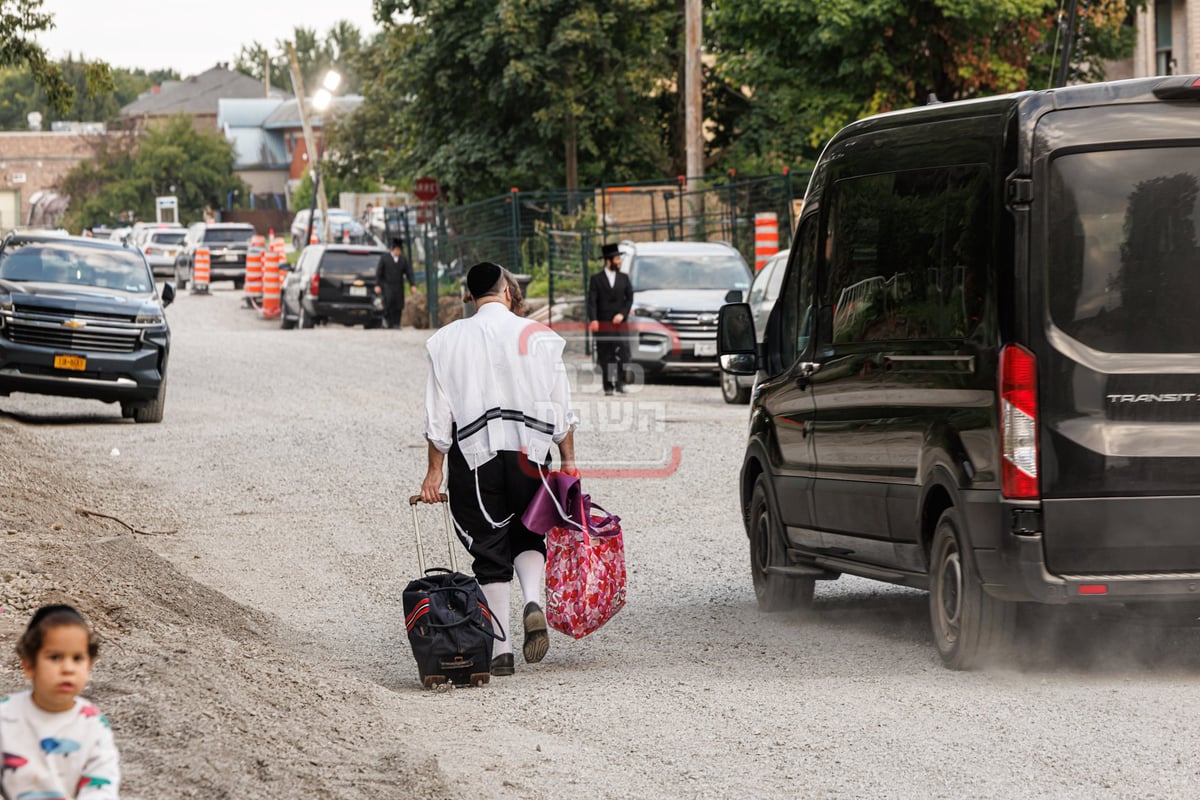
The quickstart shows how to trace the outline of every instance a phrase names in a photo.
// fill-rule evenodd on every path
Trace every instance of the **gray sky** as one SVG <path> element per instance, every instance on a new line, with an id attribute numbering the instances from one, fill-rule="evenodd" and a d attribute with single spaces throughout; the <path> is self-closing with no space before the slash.
<path id="1" fill-rule="evenodd" d="M 89 60 L 101 59 L 116 67 L 152 69 L 175 68 L 183 78 L 207 70 L 220 61 L 234 62 L 241 47 L 256 40 L 274 51 L 276 39 L 289 39 L 296 25 L 314 29 L 322 36 L 338 21 L 345 18 L 365 34 L 378 30 L 372 19 L 373 0 L 130 0 L 44 0 L 43 10 L 54 15 L 55 28 L 36 37 L 53 60 L 71 53 Z"/>

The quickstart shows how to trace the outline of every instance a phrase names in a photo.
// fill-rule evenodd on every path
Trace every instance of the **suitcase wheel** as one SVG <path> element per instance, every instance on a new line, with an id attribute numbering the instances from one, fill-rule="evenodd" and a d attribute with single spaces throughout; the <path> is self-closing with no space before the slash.
<path id="1" fill-rule="evenodd" d="M 491 676 L 490 671 L 486 673 L 472 673 L 470 677 L 470 685 L 477 687 L 481 687 L 488 684 Z"/>
<path id="2" fill-rule="evenodd" d="M 445 692 L 452 689 L 453 685 L 445 675 L 426 675 L 423 679 L 423 684 L 424 688 L 441 692 Z"/>

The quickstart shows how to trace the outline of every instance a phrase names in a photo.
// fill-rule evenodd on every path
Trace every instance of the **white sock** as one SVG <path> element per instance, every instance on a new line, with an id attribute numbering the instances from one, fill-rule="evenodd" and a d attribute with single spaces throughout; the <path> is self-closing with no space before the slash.
<path id="1" fill-rule="evenodd" d="M 489 607 L 492 611 L 495 621 L 502 627 L 505 637 L 503 641 L 496 639 L 493 644 L 493 658 L 498 655 L 512 652 L 512 638 L 510 634 L 510 583 L 494 582 L 480 585 Z"/>
<path id="2" fill-rule="evenodd" d="M 545 557 L 539 552 L 532 549 L 519 553 L 514 560 L 514 569 L 517 574 L 521 587 L 525 604 L 532 602 L 542 605 L 542 585 L 545 572 Z"/>

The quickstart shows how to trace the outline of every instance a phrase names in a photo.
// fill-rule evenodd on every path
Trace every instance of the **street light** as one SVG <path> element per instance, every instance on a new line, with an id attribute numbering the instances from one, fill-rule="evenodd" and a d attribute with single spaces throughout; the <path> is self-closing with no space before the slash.
<path id="1" fill-rule="evenodd" d="M 311 239 L 312 221 L 315 201 L 319 199 L 322 216 L 323 241 L 329 242 L 328 203 L 318 167 L 323 148 L 314 149 L 315 139 L 311 129 L 306 108 L 304 86 L 294 48 L 289 42 L 289 53 L 293 87 L 296 94 L 304 137 L 306 151 L 309 157 L 310 170 L 313 180 L 314 203 L 310 203 L 310 214 L 305 244 Z M 317 91 L 312 102 L 313 111 L 323 112 L 329 108 L 332 102 L 332 93 L 341 83 L 341 75 L 333 70 L 329 70 L 324 76 L 321 89 Z"/>

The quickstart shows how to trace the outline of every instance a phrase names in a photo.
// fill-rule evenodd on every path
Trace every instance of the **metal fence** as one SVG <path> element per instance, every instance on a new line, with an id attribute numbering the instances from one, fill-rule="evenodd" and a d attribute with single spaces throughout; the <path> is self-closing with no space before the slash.
<path id="1" fill-rule="evenodd" d="M 686 188 L 685 181 L 602 186 L 574 191 L 556 190 L 524 192 L 515 189 L 505 195 L 461 206 L 433 205 L 388 212 L 388 236 L 401 236 L 415 269 L 440 276 L 442 284 L 459 279 L 464 269 L 480 261 L 493 261 L 530 277 L 533 296 L 546 296 L 552 307 L 559 298 L 583 296 L 589 274 L 597 270 L 601 243 L 616 241 L 727 241 L 739 250 L 752 266 L 756 260 L 756 215 L 774 215 L 778 249 L 788 248 L 809 174 L 786 171 L 777 175 L 741 179 L 732 174 L 707 177 Z"/>

